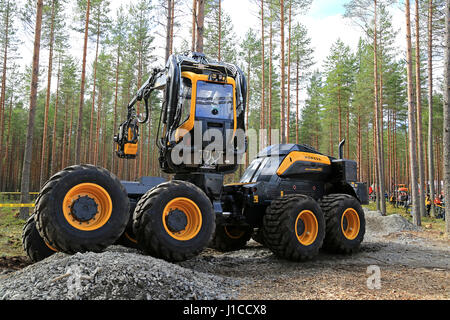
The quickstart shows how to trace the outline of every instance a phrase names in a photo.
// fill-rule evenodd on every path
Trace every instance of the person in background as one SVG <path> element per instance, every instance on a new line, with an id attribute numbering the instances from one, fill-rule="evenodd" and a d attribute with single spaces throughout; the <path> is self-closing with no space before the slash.
<path id="1" fill-rule="evenodd" d="M 430 215 L 431 205 L 432 205 L 431 201 L 430 196 L 428 193 L 425 200 L 425 203 L 428 217 Z"/>

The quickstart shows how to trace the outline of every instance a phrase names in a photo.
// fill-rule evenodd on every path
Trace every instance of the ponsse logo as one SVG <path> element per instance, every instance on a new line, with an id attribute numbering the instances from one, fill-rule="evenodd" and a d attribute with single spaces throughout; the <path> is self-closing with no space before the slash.
<path id="1" fill-rule="evenodd" d="M 304 158 L 310 160 L 318 161 L 322 161 L 322 159 L 320 158 L 306 155 L 305 154 Z"/>

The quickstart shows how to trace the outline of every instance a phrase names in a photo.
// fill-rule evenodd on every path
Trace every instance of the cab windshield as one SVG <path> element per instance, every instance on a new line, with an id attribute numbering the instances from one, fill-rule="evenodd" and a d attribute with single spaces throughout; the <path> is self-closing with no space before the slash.
<path id="1" fill-rule="evenodd" d="M 197 86 L 196 115 L 197 118 L 209 118 L 225 120 L 234 120 L 234 97 L 233 86 L 229 84 L 219 84 L 202 81 L 198 81 Z"/>
<path id="2" fill-rule="evenodd" d="M 282 160 L 278 157 L 266 157 L 264 158 L 259 158 L 254 160 L 244 174 L 240 182 L 243 183 L 252 183 L 260 181 L 269 181 L 272 176 L 276 175 L 278 169 Z"/>

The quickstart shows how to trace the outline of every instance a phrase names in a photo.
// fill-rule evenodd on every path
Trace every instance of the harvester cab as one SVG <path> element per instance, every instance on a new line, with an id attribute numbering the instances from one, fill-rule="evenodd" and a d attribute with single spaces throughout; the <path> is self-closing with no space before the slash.
<path id="1" fill-rule="evenodd" d="M 350 253 L 358 250 L 365 234 L 364 212 L 361 206 L 367 200 L 367 186 L 357 182 L 356 161 L 342 159 L 344 142 L 340 143 L 340 159 L 327 156 L 308 146 L 291 144 L 271 146 L 261 152 L 245 172 L 239 183 L 224 186 L 224 176 L 237 170 L 242 156 L 246 152 L 245 117 L 247 91 L 245 75 L 236 65 L 211 60 L 199 53 L 170 56 L 165 69 L 154 69 L 149 78 L 129 104 L 127 118 L 121 125 L 114 139 L 118 156 L 125 159 L 135 159 L 139 153 L 140 125 L 157 117 L 152 114 L 160 110 L 151 107 L 152 93 L 158 89 L 163 92 L 156 143 L 161 171 L 172 176 L 170 181 L 157 177 L 144 177 L 137 181 L 119 181 L 117 177 L 105 169 L 90 165 L 78 165 L 67 168 L 54 176 L 45 184 L 36 204 L 36 211 L 27 224 L 23 240 L 29 256 L 35 261 L 55 251 L 70 253 L 90 251 L 98 252 L 115 243 L 137 247 L 147 254 L 170 261 L 183 261 L 197 256 L 208 246 L 221 251 L 237 250 L 244 247 L 251 237 L 269 248 L 276 255 L 282 258 L 297 261 L 314 258 L 322 247 L 336 253 Z M 136 105 L 143 101 L 145 106 L 145 114 L 137 114 Z"/>
<path id="2" fill-rule="evenodd" d="M 128 119 L 120 126 L 119 133 L 115 138 L 118 157 L 134 159 L 138 153 L 139 125 L 148 121 L 149 117 L 149 100 L 153 91 L 162 90 L 164 95 L 156 144 L 159 149 L 159 160 L 162 171 L 168 174 L 177 174 L 199 172 L 231 173 L 237 169 L 237 157 L 242 156 L 245 151 L 245 146 L 239 136 L 245 137 L 245 127 L 244 120 L 246 101 L 246 80 L 241 70 L 233 65 L 209 60 L 203 54 L 197 53 L 171 56 L 164 70 L 155 69 L 149 79 L 128 106 Z M 142 120 L 136 113 L 135 104 L 143 99 L 145 103 L 146 116 Z"/>

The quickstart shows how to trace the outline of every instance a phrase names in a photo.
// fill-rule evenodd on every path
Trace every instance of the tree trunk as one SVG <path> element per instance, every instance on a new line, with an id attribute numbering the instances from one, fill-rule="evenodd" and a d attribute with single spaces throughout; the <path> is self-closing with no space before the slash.
<path id="1" fill-rule="evenodd" d="M 6 7 L 6 11 L 4 37 L 4 52 L 3 56 L 2 77 L 1 87 L 0 100 L 0 154 L 3 154 L 3 143 L 4 121 L 4 115 L 6 96 L 6 81 L 7 71 L 8 49 L 9 42 L 10 8 L 10 4 L 9 0 L 7 1 Z"/>
<path id="2" fill-rule="evenodd" d="M 447 234 L 450 234 L 450 207 L 449 203 L 450 195 L 450 0 L 446 0 L 445 31 L 445 56 L 444 95 L 444 121 L 443 125 L 444 129 L 443 137 L 444 159 L 444 188 L 446 207 L 446 212 L 445 216 L 446 224 L 446 230 Z"/>
<path id="3" fill-rule="evenodd" d="M 218 0 L 218 61 L 221 61 L 221 47 L 222 29 L 222 11 L 221 4 L 222 0 Z"/>
<path id="4" fill-rule="evenodd" d="M 250 85 L 251 65 L 251 52 L 249 49 L 248 56 L 247 75 L 247 100 L 246 117 L 246 132 L 248 132 L 249 126 L 249 119 L 250 99 L 250 93 L 251 89 Z M 248 168 L 249 164 L 249 148 L 247 148 L 246 157 L 246 168 Z"/>
<path id="5" fill-rule="evenodd" d="M 93 164 L 97 166 L 100 160 L 99 156 L 100 152 L 100 133 L 101 121 L 102 101 L 102 92 L 101 87 L 99 91 L 99 96 L 97 108 L 97 113 L 96 130 L 96 134 L 94 150 L 94 160 Z"/>
<path id="6" fill-rule="evenodd" d="M 67 97 L 65 100 L 64 117 L 63 137 L 62 148 L 61 167 L 64 167 L 66 163 L 67 151 L 67 136 L 68 116 L 68 111 L 69 105 Z"/>
<path id="7" fill-rule="evenodd" d="M 414 94 L 413 79 L 412 52 L 411 36 L 410 13 L 410 0 L 405 0 L 406 12 L 406 24 L 407 52 L 407 71 L 408 93 L 408 109 L 409 131 L 409 146 L 410 168 L 410 174 L 411 194 L 412 206 L 413 220 L 416 225 L 421 226 L 421 221 L 420 208 L 418 190 L 418 172 L 416 150 L 416 143 L 417 139 L 416 132 L 417 127 L 416 122 Z"/>
<path id="8" fill-rule="evenodd" d="M 285 78 L 285 42 L 284 25 L 285 21 L 284 16 L 284 0 L 279 0 L 281 13 L 280 14 L 280 26 L 281 30 L 280 34 L 281 58 L 280 56 L 281 62 L 281 111 L 280 109 L 281 115 L 280 119 L 281 121 L 280 126 L 281 140 L 281 144 L 286 144 L 287 140 L 286 139 L 286 118 L 285 120 L 286 114 L 286 105 Z"/>
<path id="9" fill-rule="evenodd" d="M 416 71 L 416 101 L 417 131 L 418 153 L 419 182 L 419 195 L 420 199 L 419 206 L 421 217 L 424 217 L 426 214 L 425 202 L 426 184 L 425 178 L 424 155 L 422 127 L 422 110 L 421 93 L 420 58 L 420 51 L 419 28 L 419 0 L 415 0 L 415 19 L 416 41 L 415 59 Z"/>
<path id="10" fill-rule="evenodd" d="M 85 27 L 84 47 L 83 54 L 83 58 L 81 78 L 80 98 L 79 107 L 78 121 L 77 128 L 77 134 L 75 156 L 75 163 L 80 165 L 81 147 L 82 140 L 83 120 L 84 94 L 85 92 L 86 63 L 87 51 L 88 40 L 89 26 L 90 4 L 91 0 L 87 0 L 86 18 Z"/>
<path id="11" fill-rule="evenodd" d="M 36 109 L 39 69 L 40 48 L 41 40 L 42 19 L 43 9 L 43 0 L 38 0 L 37 4 L 35 33 L 32 75 L 30 101 L 30 105 L 27 130 L 27 135 L 24 156 L 21 185 L 21 203 L 27 204 L 30 200 L 29 198 L 31 169 L 33 140 Z M 26 220 L 29 215 L 29 208 L 21 208 L 19 218 Z"/>
<path id="12" fill-rule="evenodd" d="M 204 38 L 204 12 L 205 0 L 197 0 L 198 4 L 197 17 L 197 32 L 196 47 L 196 51 L 200 53 L 203 53 L 204 45 L 203 46 Z"/>
<path id="13" fill-rule="evenodd" d="M 292 13 L 291 6 L 292 8 L 291 0 L 289 2 L 289 11 L 288 32 L 288 61 L 287 65 L 288 73 L 288 77 L 287 81 L 288 81 L 287 95 L 286 100 L 287 98 L 287 106 L 286 127 L 287 125 L 286 134 L 286 143 L 290 144 L 290 124 L 291 102 L 291 27 Z"/>
<path id="14" fill-rule="evenodd" d="M 429 0 L 428 17 L 428 104 L 429 108 L 428 131 L 428 173 L 430 189 L 430 197 L 432 201 L 432 216 L 435 217 L 436 216 L 434 203 L 435 195 L 435 184 L 434 165 L 433 142 L 433 64 L 432 49 L 433 43 L 432 32 L 433 22 L 432 18 L 433 14 L 433 0 Z"/>
<path id="15" fill-rule="evenodd" d="M 93 128 L 95 109 L 96 96 L 97 74 L 98 57 L 100 37 L 100 16 L 101 12 L 99 7 L 98 11 L 97 20 L 98 25 L 97 26 L 96 49 L 96 53 L 94 63 L 93 80 L 92 101 L 90 121 L 89 134 L 89 150 L 92 150 L 94 147 L 93 142 L 94 144 L 93 137 Z M 93 164 L 92 154 L 93 153 L 89 153 L 89 162 Z"/>
<path id="16" fill-rule="evenodd" d="M 61 73 L 61 56 L 59 56 L 58 66 L 57 83 L 56 94 L 55 103 L 55 107 L 53 123 L 52 138 L 52 151 L 50 161 L 50 171 L 51 169 L 50 175 L 53 175 L 55 173 L 57 164 L 56 153 L 57 131 L 58 112 L 59 96 L 60 77 Z"/>
<path id="17" fill-rule="evenodd" d="M 299 53 L 299 49 L 298 44 L 297 42 L 296 68 L 296 143 L 299 144 L 299 72 L 300 74 L 299 67 L 300 60 Z"/>
<path id="18" fill-rule="evenodd" d="M 47 162 L 45 157 L 46 153 L 47 145 L 48 117 L 51 94 L 51 86 L 53 63 L 53 55 L 54 33 L 54 28 L 55 6 L 55 0 L 52 0 L 51 26 L 50 33 L 49 55 L 48 70 L 48 76 L 46 98 L 45 106 L 44 125 L 42 143 L 41 167 L 40 170 L 40 186 L 42 187 L 48 177 L 47 172 Z"/>
<path id="19" fill-rule="evenodd" d="M 264 132 L 265 126 L 265 69 L 265 54 L 264 31 L 264 0 L 261 0 L 261 53 L 262 51 L 261 58 L 262 73 L 261 94 L 261 102 L 260 125 L 260 139 L 261 144 L 260 149 L 264 149 L 266 146 L 266 141 Z"/>
<path id="20" fill-rule="evenodd" d="M 171 20 L 170 43 L 170 55 L 174 54 L 173 53 L 174 35 L 174 20 L 175 4 L 175 0 L 172 1 L 171 14 Z"/>
<path id="21" fill-rule="evenodd" d="M 272 61 L 273 53 L 273 34 L 272 13 L 272 8 L 270 5 L 270 20 L 269 41 L 269 99 L 268 104 L 269 102 L 268 127 L 268 145 L 272 145 L 272 73 L 273 65 Z"/>
<path id="22" fill-rule="evenodd" d="M 165 61 L 168 61 L 170 54 L 171 31 L 172 17 L 171 11 L 172 5 L 172 1 L 174 0 L 167 0 L 167 15 L 166 34 L 166 38 L 165 57 Z"/>
<path id="23" fill-rule="evenodd" d="M 118 99 L 119 79 L 120 57 L 121 46 L 119 45 L 118 44 L 117 53 L 116 65 L 115 84 L 114 106 L 114 112 L 113 127 L 115 131 L 117 127 L 117 115 Z M 112 162 L 112 169 L 113 173 L 118 174 L 118 166 L 116 165 L 118 161 L 114 153 L 114 145 L 113 143 Z"/>
<path id="24" fill-rule="evenodd" d="M 193 0 L 192 17 L 192 38 L 191 51 L 195 51 L 196 45 L 196 35 L 197 31 L 196 29 L 197 23 L 196 25 L 197 17 L 197 0 Z"/>
<path id="25" fill-rule="evenodd" d="M 7 163 L 9 156 L 9 150 L 11 147 L 10 139 L 11 127 L 11 123 L 13 104 L 13 93 L 11 93 L 10 100 L 9 112 L 8 123 L 8 128 L 6 138 L 6 147 L 4 153 L 4 161 L 2 163 L 2 178 L 0 182 L 0 190 L 7 190 L 8 178 L 8 167 Z"/>
<path id="26" fill-rule="evenodd" d="M 378 188 L 379 190 L 378 197 L 380 201 L 380 209 L 383 215 L 386 215 L 386 205 L 384 196 L 385 192 L 384 183 L 383 153 L 382 134 L 383 136 L 383 120 L 380 114 L 379 98 L 378 85 L 378 62 L 377 39 L 377 0 L 375 0 L 374 3 L 375 12 L 374 23 L 374 73 L 375 111 L 376 129 L 377 151 L 378 175 Z"/>
<path id="27" fill-rule="evenodd" d="M 67 167 L 72 164 L 72 148 L 71 150 L 72 142 L 73 123 L 74 111 L 74 106 L 72 101 L 71 106 L 71 114 L 69 124 L 68 140 L 67 157 L 67 164 L 63 167 Z"/>

